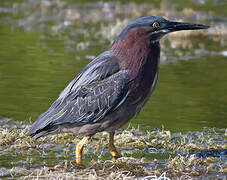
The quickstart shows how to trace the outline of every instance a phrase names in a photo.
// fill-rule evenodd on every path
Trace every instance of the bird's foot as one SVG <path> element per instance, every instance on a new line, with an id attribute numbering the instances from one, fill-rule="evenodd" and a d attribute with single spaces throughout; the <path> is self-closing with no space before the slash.
<path id="1" fill-rule="evenodd" d="M 82 164 L 82 157 L 80 157 L 76 156 L 76 163 L 78 164 Z"/>
<path id="2" fill-rule="evenodd" d="M 76 162 L 77 164 L 81 164 L 82 162 L 82 154 L 84 145 L 86 144 L 90 137 L 88 136 L 84 137 L 76 146 Z"/>
<path id="3" fill-rule="evenodd" d="M 119 154 L 117 156 L 113 156 L 111 160 L 114 162 L 119 158 L 123 157 Z"/>
<path id="4" fill-rule="evenodd" d="M 120 153 L 118 153 L 114 144 L 114 132 L 110 132 L 108 148 L 112 156 L 112 161 L 116 161 L 118 158 L 122 157 Z"/>
<path id="5" fill-rule="evenodd" d="M 115 150 L 110 150 L 110 152 L 112 156 L 112 161 L 115 162 L 118 158 L 122 157 L 120 153 L 119 153 Z"/>

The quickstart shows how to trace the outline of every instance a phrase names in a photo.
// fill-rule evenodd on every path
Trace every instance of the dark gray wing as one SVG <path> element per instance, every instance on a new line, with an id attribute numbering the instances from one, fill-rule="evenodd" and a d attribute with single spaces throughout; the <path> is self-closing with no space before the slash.
<path id="1" fill-rule="evenodd" d="M 94 123 L 102 119 L 104 115 L 110 111 L 114 111 L 116 107 L 123 103 L 126 98 L 128 94 L 128 90 L 127 86 L 129 71 L 127 70 L 121 70 L 118 63 L 118 60 L 113 56 L 111 51 L 107 51 L 96 58 L 90 63 L 86 66 L 84 70 L 73 79 L 70 83 L 62 92 L 59 97 L 47 111 L 43 113 L 33 125 L 30 131 L 30 135 L 34 135 L 39 132 L 43 129 L 48 126 L 52 126 L 70 123 L 81 125 L 88 123 Z"/>
<path id="2" fill-rule="evenodd" d="M 65 103 L 62 103 L 60 107 L 63 113 L 60 113 L 61 117 L 54 120 L 54 124 L 73 123 L 82 123 L 80 124 L 89 123 L 93 123 L 99 121 L 108 111 L 113 110 L 124 100 L 127 95 L 127 89 L 125 83 L 126 78 L 127 80 L 127 74 L 128 74 L 126 70 L 122 70 L 105 79 L 100 81 L 96 81 L 84 86 L 80 87 L 77 91 L 70 93 L 65 100 Z"/>

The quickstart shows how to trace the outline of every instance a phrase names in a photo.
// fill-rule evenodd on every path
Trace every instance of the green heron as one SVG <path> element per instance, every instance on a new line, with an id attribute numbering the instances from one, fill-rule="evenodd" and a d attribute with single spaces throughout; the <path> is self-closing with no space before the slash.
<path id="1" fill-rule="evenodd" d="M 76 146 L 76 160 L 79 165 L 82 161 L 82 155 L 83 147 L 92 136 L 98 132 L 106 131 L 109 132 L 109 141 L 108 148 L 114 160 L 122 156 L 117 151 L 114 145 L 114 132 L 128 122 L 134 115 L 140 111 L 151 95 L 156 85 L 158 77 L 158 70 L 160 54 L 160 49 L 159 40 L 167 33 L 176 31 L 185 30 L 207 29 L 210 26 L 199 24 L 169 21 L 161 17 L 153 16 L 145 16 L 136 19 L 127 25 L 127 26 L 114 41 L 108 50 L 104 52 L 92 60 L 69 84 L 61 93 L 58 98 L 47 111 L 43 113 L 31 127 L 29 134 L 36 139 L 43 136 L 61 133 L 72 133 L 76 135 L 83 136 L 83 138 Z"/>

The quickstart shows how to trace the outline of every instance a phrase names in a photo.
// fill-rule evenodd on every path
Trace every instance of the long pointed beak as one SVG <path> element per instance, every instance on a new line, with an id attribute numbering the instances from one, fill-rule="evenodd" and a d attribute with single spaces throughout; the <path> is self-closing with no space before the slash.
<path id="1" fill-rule="evenodd" d="M 201 24 L 188 23 L 182 22 L 169 22 L 167 26 L 164 28 L 166 29 L 170 32 L 185 30 L 191 30 L 206 29 L 210 27 L 210 26 L 205 25 Z"/>

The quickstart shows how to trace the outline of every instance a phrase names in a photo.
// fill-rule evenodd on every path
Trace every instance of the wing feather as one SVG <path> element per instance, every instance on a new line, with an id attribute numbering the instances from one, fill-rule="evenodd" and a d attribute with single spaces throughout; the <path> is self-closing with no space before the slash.
<path id="1" fill-rule="evenodd" d="M 121 70 L 119 66 L 118 61 L 112 54 L 111 51 L 106 51 L 91 62 L 85 68 L 81 73 L 77 75 L 61 93 L 58 98 L 48 110 L 41 115 L 33 125 L 30 131 L 30 134 L 36 134 L 36 132 L 41 130 L 48 126 L 52 126 L 59 125 L 67 123 L 72 123 L 80 125 L 88 123 L 93 123 L 97 122 L 101 119 L 110 111 L 114 111 L 119 105 L 123 103 L 127 96 L 128 92 L 127 84 L 129 72 L 128 70 Z"/>

